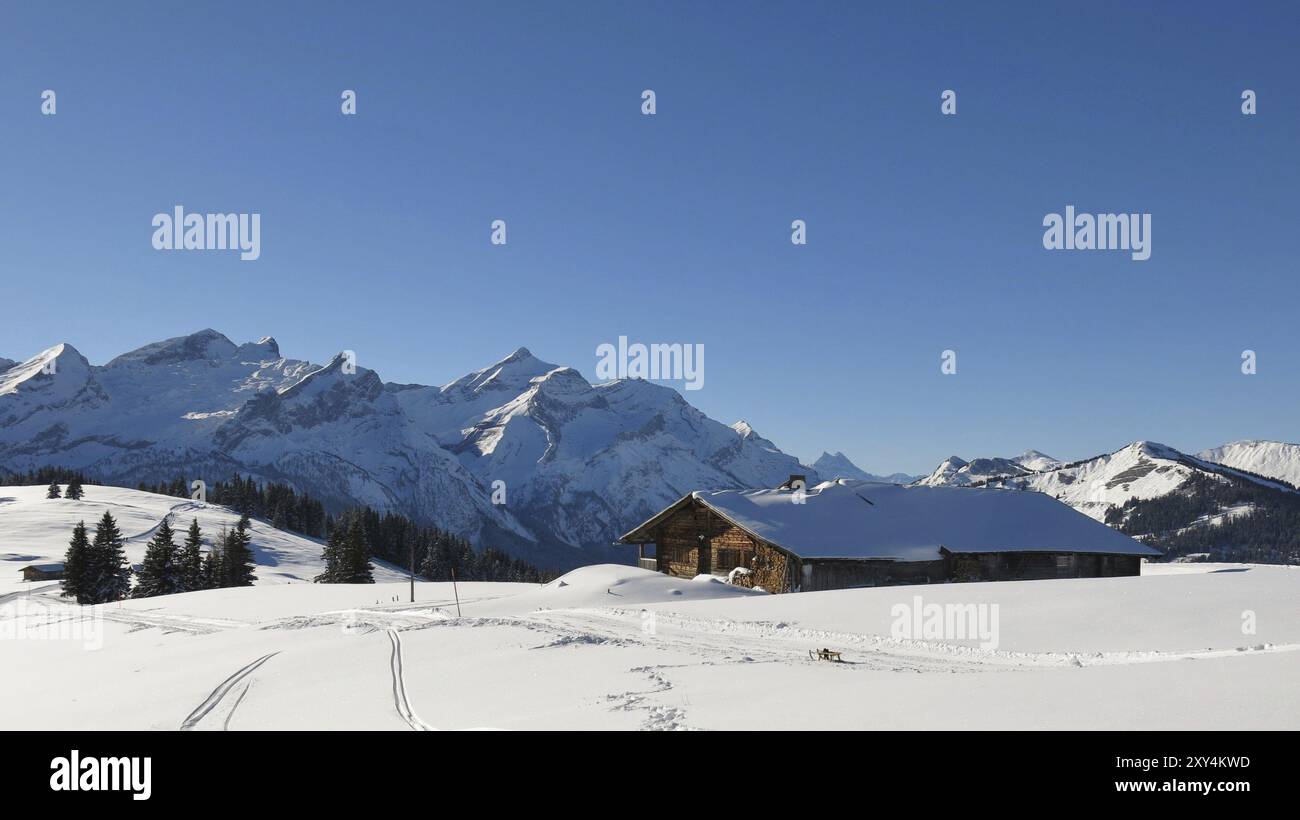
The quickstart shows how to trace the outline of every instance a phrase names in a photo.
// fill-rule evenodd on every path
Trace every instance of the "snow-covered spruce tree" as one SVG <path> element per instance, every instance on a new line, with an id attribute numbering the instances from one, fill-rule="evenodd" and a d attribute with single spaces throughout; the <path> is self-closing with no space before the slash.
<path id="1" fill-rule="evenodd" d="M 46 498 L 49 499 L 57 499 L 62 497 L 60 485 L 54 479 L 48 487 Z"/>
<path id="2" fill-rule="evenodd" d="M 80 476 L 74 476 L 69 479 L 67 488 L 64 494 L 64 498 L 71 500 L 80 500 L 83 496 L 84 492 Z"/>
<path id="3" fill-rule="evenodd" d="M 86 578 L 88 592 L 94 603 L 101 603 L 120 600 L 126 597 L 130 589 L 131 568 L 127 561 L 123 547 L 124 539 L 111 514 L 107 509 L 97 525 L 95 537 L 89 552 L 90 556 Z"/>
<path id="4" fill-rule="evenodd" d="M 91 546 L 87 533 L 85 522 L 81 521 L 75 528 L 64 561 L 64 576 L 61 583 L 62 593 L 65 597 L 75 598 L 80 603 L 91 603 L 87 594 L 85 581 L 90 555 Z"/>
<path id="5" fill-rule="evenodd" d="M 228 582 L 228 586 L 252 586 L 255 579 L 255 565 L 251 548 L 250 519 L 246 512 L 241 518 L 235 529 L 229 532 L 224 549 Z"/>
<path id="6" fill-rule="evenodd" d="M 164 518 L 147 545 L 137 578 L 137 583 L 133 591 L 133 597 L 140 598 L 171 594 L 183 591 L 179 550 L 174 540 L 174 532 L 170 526 L 168 518 Z"/>
<path id="7" fill-rule="evenodd" d="M 194 518 L 188 530 L 185 542 L 181 549 L 179 558 L 181 586 L 184 591 L 193 591 L 206 588 L 204 582 L 204 575 L 203 558 L 201 550 L 202 534 L 196 518 Z"/>
<path id="8" fill-rule="evenodd" d="M 369 560 L 370 552 L 363 517 L 355 514 L 350 524 L 343 545 L 343 583 L 373 583 L 372 565 Z"/>

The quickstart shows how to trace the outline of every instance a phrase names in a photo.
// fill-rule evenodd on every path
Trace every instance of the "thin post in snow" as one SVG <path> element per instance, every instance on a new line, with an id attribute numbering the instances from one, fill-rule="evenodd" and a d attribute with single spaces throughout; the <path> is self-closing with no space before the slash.
<path id="1" fill-rule="evenodd" d="M 451 569 L 451 574 L 453 585 L 453 590 L 456 602 L 458 619 L 461 616 L 461 612 L 458 595 L 456 576 L 454 568 Z"/>
<path id="2" fill-rule="evenodd" d="M 414 592 L 415 556 L 415 546 L 414 539 L 410 539 L 409 543 L 410 553 L 410 602 L 414 603 Z"/>

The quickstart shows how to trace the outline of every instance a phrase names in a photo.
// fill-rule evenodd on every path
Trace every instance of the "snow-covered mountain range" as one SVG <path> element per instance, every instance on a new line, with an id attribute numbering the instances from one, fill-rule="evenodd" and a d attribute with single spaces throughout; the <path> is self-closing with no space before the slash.
<path id="1" fill-rule="evenodd" d="M 1138 441 L 1112 453 L 1066 464 L 1031 449 L 1017 458 L 978 458 L 968 462 L 956 456 L 945 459 L 933 473 L 916 483 L 929 486 L 978 486 L 1033 490 L 1051 495 L 1102 522 L 1109 511 L 1132 499 L 1145 500 L 1164 496 L 1180 488 L 1190 477 L 1197 474 L 1241 477 L 1274 489 L 1289 489 L 1288 471 L 1300 471 L 1300 446 L 1263 442 L 1241 442 L 1193 456 L 1156 442 Z"/>
<path id="2" fill-rule="evenodd" d="M 102 481 L 130 486 L 175 478 L 220 480 L 236 472 L 295 485 L 336 508 L 360 504 L 404 514 L 557 569 L 628 556 L 610 541 L 687 492 L 699 489 L 772 487 L 799 472 L 813 485 L 822 479 L 849 478 L 930 485 L 987 486 L 1035 490 L 1052 495 L 1099 520 L 1115 524 L 1115 511 L 1182 492 L 1192 477 L 1248 482 L 1271 491 L 1291 492 L 1300 481 L 1300 445 L 1248 440 L 1190 455 L 1153 442 L 1136 442 L 1117 451 L 1067 465 L 1034 449 L 1012 458 L 946 459 L 930 476 L 870 475 L 840 453 L 824 453 L 809 467 L 742 422 L 729 426 L 705 416 L 671 388 L 638 379 L 591 384 L 573 368 L 551 365 L 521 347 L 504 359 L 439 387 L 390 383 L 341 354 L 323 366 L 285 357 L 272 337 L 238 346 L 213 329 L 145 345 L 96 367 L 69 344 L 58 344 L 21 363 L 0 358 L 0 474 L 57 465 L 85 470 Z"/>
<path id="3" fill-rule="evenodd" d="M 0 471 L 16 472 L 51 465 L 82 469 L 107 482 L 129 485 L 177 477 L 218 480 L 236 472 L 266 480 L 286 481 L 336 507 L 360 503 L 427 521 L 477 541 L 499 546 L 545 566 L 570 566 L 624 555 L 610 546 L 614 537 L 686 493 L 696 489 L 774 486 L 797 472 L 814 484 L 820 476 L 742 422 L 730 427 L 705 416 L 671 388 L 638 379 L 591 384 L 574 369 L 545 363 L 522 347 L 497 363 L 439 387 L 385 383 L 374 371 L 355 365 L 342 353 L 323 366 L 284 357 L 272 337 L 238 346 L 213 329 L 144 346 L 96 367 L 69 344 L 58 344 L 24 362 L 0 368 Z"/>
<path id="4" fill-rule="evenodd" d="M 1192 456 L 1157 442 L 1138 441 L 1115 452 L 1065 465 L 1032 450 L 1015 459 L 983 458 L 967 462 L 954 455 L 918 483 L 929 485 L 979 486 L 1044 492 L 1096 519 L 1142 539 L 1172 555 L 1204 553 L 1220 559 L 1277 562 L 1300 560 L 1300 539 L 1295 530 L 1300 521 L 1300 494 L 1293 485 L 1300 465 L 1300 446 L 1262 441 L 1239 442 Z"/>

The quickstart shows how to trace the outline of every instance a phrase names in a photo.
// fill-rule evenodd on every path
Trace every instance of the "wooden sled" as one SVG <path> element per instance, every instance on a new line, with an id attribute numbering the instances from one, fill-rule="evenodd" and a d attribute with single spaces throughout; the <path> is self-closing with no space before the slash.
<path id="1" fill-rule="evenodd" d="M 840 651 L 834 651 L 827 648 L 813 650 L 809 650 L 810 659 L 837 662 L 842 662 Z"/>

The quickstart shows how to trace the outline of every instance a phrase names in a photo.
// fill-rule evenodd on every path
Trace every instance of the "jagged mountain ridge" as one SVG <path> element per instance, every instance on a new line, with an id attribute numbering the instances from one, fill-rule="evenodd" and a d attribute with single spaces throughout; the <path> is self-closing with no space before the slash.
<path id="1" fill-rule="evenodd" d="M 427 521 L 485 544 L 489 542 L 543 566 L 563 567 L 627 556 L 609 546 L 614 537 L 683 494 L 701 488 L 775 486 L 793 473 L 818 474 L 744 425 L 734 429 L 707 417 L 671 388 L 635 379 L 591 385 L 574 369 L 547 364 L 522 347 L 497 363 L 439 387 L 386 383 L 373 371 L 352 365 L 341 353 L 324 366 L 283 357 L 274 338 L 237 346 L 217 331 L 208 330 L 153 343 L 94 367 L 69 344 L 60 344 L 0 371 L 0 470 L 21 471 L 54 464 L 86 470 L 106 481 L 128 485 L 179 476 L 217 480 L 235 472 L 293 484 L 337 507 L 360 503 Z M 494 482 L 504 482 L 504 503 L 493 503 Z"/>

